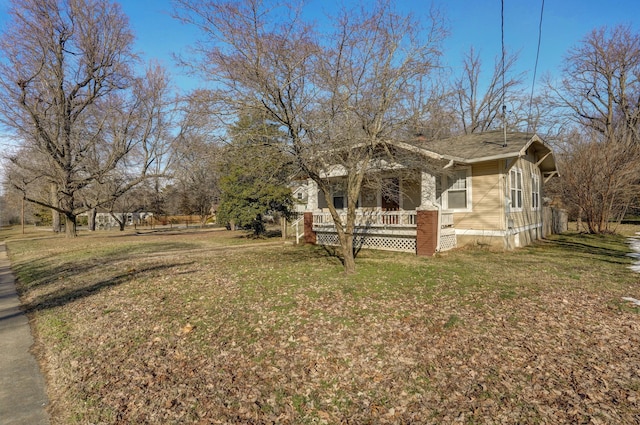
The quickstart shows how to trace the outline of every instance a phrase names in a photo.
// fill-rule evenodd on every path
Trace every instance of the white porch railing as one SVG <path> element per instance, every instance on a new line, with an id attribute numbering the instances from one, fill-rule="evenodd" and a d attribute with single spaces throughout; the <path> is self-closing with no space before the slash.
<path id="1" fill-rule="evenodd" d="M 416 211 L 357 211 L 356 216 L 355 225 L 359 227 L 382 226 L 386 226 L 415 227 L 416 223 Z M 313 213 L 313 222 L 314 226 L 334 225 L 333 218 L 329 212 Z M 346 224 L 346 212 L 340 214 L 341 222 Z"/>
<path id="2" fill-rule="evenodd" d="M 441 212 L 440 215 L 440 223 L 442 228 L 451 227 L 453 226 L 453 213 L 449 212 Z"/>
<path id="3" fill-rule="evenodd" d="M 304 216 L 302 216 L 296 220 L 292 223 L 292 227 L 294 230 L 296 240 L 296 244 L 299 244 L 300 239 L 304 236 Z"/>
<path id="4" fill-rule="evenodd" d="M 410 252 L 416 252 L 416 240 L 417 234 L 416 211 L 356 211 L 354 246 L 366 248 Z M 314 212 L 313 217 L 313 229 L 317 235 L 317 244 L 322 245 L 338 245 L 338 240 L 332 216 L 329 212 Z M 453 213 L 440 211 L 438 236 L 439 240 L 439 250 L 444 251 L 456 247 L 456 240 L 453 217 Z M 344 224 L 346 221 L 346 212 L 340 212 L 340 218 Z"/>

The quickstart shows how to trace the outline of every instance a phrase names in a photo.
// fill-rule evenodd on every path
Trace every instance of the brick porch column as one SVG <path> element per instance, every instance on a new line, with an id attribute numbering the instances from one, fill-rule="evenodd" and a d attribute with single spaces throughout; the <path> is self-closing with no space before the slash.
<path id="1" fill-rule="evenodd" d="M 416 210 L 416 225 L 416 254 L 419 256 L 433 256 L 436 251 L 438 234 L 438 210 Z"/>
<path id="2" fill-rule="evenodd" d="M 313 230 L 313 212 L 304 212 L 304 239 L 305 243 L 312 244 L 316 245 L 316 234 Z"/>

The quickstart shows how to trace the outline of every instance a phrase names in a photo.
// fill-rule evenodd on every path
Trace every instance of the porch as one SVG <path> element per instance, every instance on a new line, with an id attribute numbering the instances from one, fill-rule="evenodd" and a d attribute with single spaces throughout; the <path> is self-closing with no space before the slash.
<path id="1" fill-rule="evenodd" d="M 456 244 L 455 230 L 453 226 L 453 213 L 436 210 L 425 211 L 411 210 L 388 211 L 359 209 L 356 213 L 354 236 L 354 248 L 358 249 L 363 248 L 416 253 L 420 252 L 419 246 L 420 240 L 427 238 L 437 251 L 444 251 L 454 248 Z M 329 212 L 316 211 L 306 217 L 312 218 L 310 229 L 314 234 L 315 243 L 320 245 L 337 246 L 339 242 L 332 216 Z M 433 217 L 432 229 L 425 229 L 418 218 L 419 213 L 428 214 Z M 346 212 L 340 212 L 341 222 L 346 224 Z M 304 228 L 308 228 L 306 222 Z"/>
<path id="2" fill-rule="evenodd" d="M 442 210 L 441 195 L 441 177 L 425 171 L 413 170 L 396 171 L 387 173 L 379 178 L 380 185 L 374 185 L 362 188 L 357 201 L 354 235 L 354 248 L 358 249 L 362 248 L 409 252 L 419 255 L 432 255 L 437 251 L 444 251 L 456 247 L 456 240 L 452 210 Z M 338 246 L 339 241 L 332 217 L 328 209 L 328 204 L 332 203 L 339 212 L 342 223 L 346 223 L 347 196 L 344 177 L 338 173 L 329 177 L 329 190 L 327 197 L 310 178 L 306 185 L 306 208 L 304 224 L 305 241 L 316 244 Z M 467 202 L 468 191 L 463 190 L 464 201 Z M 467 187 L 465 173 L 463 186 Z"/>

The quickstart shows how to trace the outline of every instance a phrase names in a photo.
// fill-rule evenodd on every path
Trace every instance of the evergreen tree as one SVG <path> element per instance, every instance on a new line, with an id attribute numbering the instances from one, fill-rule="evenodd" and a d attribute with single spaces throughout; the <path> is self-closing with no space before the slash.
<path id="1" fill-rule="evenodd" d="M 293 204 L 292 192 L 287 184 L 291 173 L 290 161 L 285 152 L 285 139 L 276 126 L 260 117 L 244 115 L 228 130 L 232 141 L 226 148 L 222 168 L 224 176 L 220 180 L 221 197 L 218 212 L 218 221 L 252 229 L 256 237 L 265 232 L 264 216 L 270 214 L 278 214 L 289 217 Z"/>

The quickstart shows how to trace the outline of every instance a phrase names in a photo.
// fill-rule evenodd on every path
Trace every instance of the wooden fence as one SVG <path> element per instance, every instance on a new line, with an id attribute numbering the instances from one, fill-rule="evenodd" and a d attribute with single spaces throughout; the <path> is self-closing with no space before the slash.
<path id="1" fill-rule="evenodd" d="M 568 230 L 568 216 L 567 211 L 559 208 L 553 207 L 543 207 L 543 237 L 547 235 L 555 234 L 559 234 L 564 232 Z"/>

